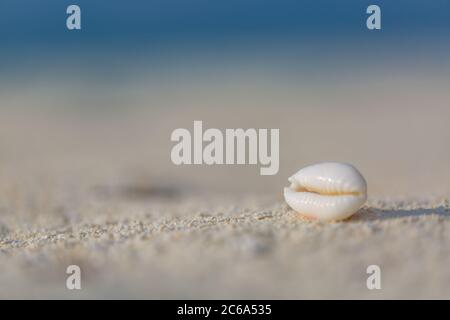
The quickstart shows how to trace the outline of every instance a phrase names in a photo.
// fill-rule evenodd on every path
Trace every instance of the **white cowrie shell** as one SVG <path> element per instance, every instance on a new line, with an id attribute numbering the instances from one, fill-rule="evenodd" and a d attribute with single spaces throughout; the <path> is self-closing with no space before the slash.
<path id="1" fill-rule="evenodd" d="M 284 189 L 284 197 L 289 206 L 297 212 L 309 218 L 324 221 L 344 220 L 356 212 L 365 202 L 367 198 L 367 188 L 366 181 L 358 170 L 350 164 L 334 162 L 326 162 L 308 166 L 300 170 L 288 179 L 291 185 Z"/>

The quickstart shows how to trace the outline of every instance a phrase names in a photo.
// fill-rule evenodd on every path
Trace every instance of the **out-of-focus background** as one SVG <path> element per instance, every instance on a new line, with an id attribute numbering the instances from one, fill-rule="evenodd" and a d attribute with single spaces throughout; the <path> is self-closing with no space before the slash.
<path id="1" fill-rule="evenodd" d="M 82 265 L 88 278 L 84 297 L 118 297 L 179 298 L 194 297 L 301 298 L 442 297 L 448 294 L 442 285 L 450 276 L 443 266 L 448 265 L 448 197 L 450 193 L 450 125 L 450 3 L 446 1 L 376 1 L 382 12 L 382 30 L 369 31 L 366 27 L 368 1 L 131 1 L 78 0 L 82 17 L 82 30 L 70 31 L 66 29 L 66 9 L 73 1 L 42 0 L 38 1 L 0 0 L 0 297 L 75 297 L 64 288 L 65 266 L 74 262 Z M 324 226 L 293 219 L 280 194 L 288 176 L 303 166 L 320 161 L 343 161 L 353 163 L 368 179 L 369 203 L 351 222 Z M 170 159 L 170 133 L 178 127 L 192 130 L 193 120 L 203 120 L 204 128 L 280 128 L 280 172 L 274 176 L 259 176 L 259 166 L 174 166 Z M 390 277 L 381 293 L 368 292 L 365 286 L 365 265 L 384 264 Z"/>

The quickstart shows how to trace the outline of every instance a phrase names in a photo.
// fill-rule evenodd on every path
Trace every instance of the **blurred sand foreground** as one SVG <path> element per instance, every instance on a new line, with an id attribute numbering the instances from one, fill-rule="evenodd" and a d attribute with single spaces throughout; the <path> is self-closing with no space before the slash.
<path id="1" fill-rule="evenodd" d="M 0 92 L 0 298 L 450 298 L 450 176 L 449 79 L 423 75 L 399 77 L 389 74 L 382 78 L 349 81 L 338 79 L 325 83 L 300 83 L 285 81 L 249 81 L 243 76 L 215 81 L 169 81 L 158 87 L 145 84 L 115 89 L 75 85 L 67 88 L 38 83 Z M 170 134 L 176 128 L 192 128 L 193 120 L 202 120 L 207 128 L 280 128 L 280 172 L 274 176 L 260 176 L 258 166 L 174 166 L 170 160 Z M 320 161 L 344 161 L 353 163 L 367 178 L 369 189 L 368 205 L 348 221 L 328 224 L 304 221 L 295 215 L 282 200 L 282 191 L 288 176 L 303 166 Z M 76 264 L 82 268 L 82 291 L 69 291 L 65 288 L 66 266 Z M 366 285 L 366 267 L 372 264 L 380 265 L 382 272 L 382 290 L 367 290 Z"/>

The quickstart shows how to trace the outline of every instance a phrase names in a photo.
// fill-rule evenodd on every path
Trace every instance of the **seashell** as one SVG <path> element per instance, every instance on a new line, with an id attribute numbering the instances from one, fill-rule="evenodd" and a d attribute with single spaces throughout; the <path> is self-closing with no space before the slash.
<path id="1" fill-rule="evenodd" d="M 311 219 L 316 219 L 320 221 L 328 221 L 343 220 L 350 217 L 364 204 L 367 198 L 367 185 L 365 180 L 359 171 L 351 165 L 346 163 L 330 162 L 326 162 L 308 166 L 300 170 L 287 180 L 292 184 L 284 190 L 284 197 L 289 206 L 297 212 Z"/>

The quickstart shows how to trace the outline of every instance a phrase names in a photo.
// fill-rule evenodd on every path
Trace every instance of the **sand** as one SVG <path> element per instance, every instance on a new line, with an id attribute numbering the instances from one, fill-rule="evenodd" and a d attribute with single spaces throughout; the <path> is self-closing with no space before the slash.
<path id="1" fill-rule="evenodd" d="M 429 75 L 390 80 L 374 78 L 368 83 L 338 81 L 320 86 L 288 83 L 254 83 L 243 91 L 240 83 L 230 80 L 216 85 L 210 82 L 172 84 L 150 90 L 144 85 L 106 93 L 81 90 L 54 91 L 34 85 L 26 90 L 1 92 L 0 139 L 0 298 L 181 298 L 365 299 L 394 298 L 450 298 L 450 208 L 450 150 L 447 146 L 450 139 L 448 124 L 450 95 L 446 82 Z M 203 120 L 206 127 L 225 128 L 280 128 L 280 172 L 275 176 L 261 177 L 257 166 L 196 166 L 176 167 L 170 161 L 170 132 L 177 127 L 192 128 L 193 120 Z M 336 223 L 321 223 L 304 220 L 287 207 L 282 198 L 282 189 L 287 183 L 287 177 L 301 167 L 319 161 L 344 161 L 353 163 L 367 178 L 370 197 L 365 206 L 349 220 Z M 69 291 L 65 287 L 67 265 L 78 264 L 82 271 L 82 291 Z M 367 290 L 366 267 L 374 264 L 381 267 L 382 290 Z M 106 105 L 102 110 L 93 105 Z"/>

